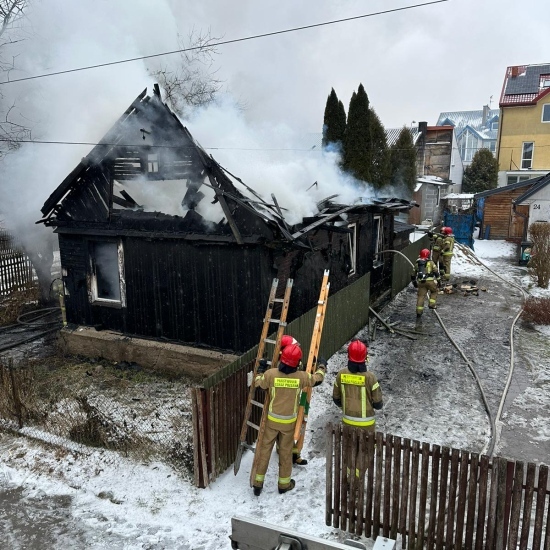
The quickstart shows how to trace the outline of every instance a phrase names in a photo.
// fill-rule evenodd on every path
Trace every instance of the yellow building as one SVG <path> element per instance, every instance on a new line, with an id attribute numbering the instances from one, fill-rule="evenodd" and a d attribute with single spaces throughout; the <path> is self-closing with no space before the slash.
<path id="1" fill-rule="evenodd" d="M 497 157 L 499 164 L 499 176 L 498 185 L 503 186 L 531 179 L 550 172 L 550 64 L 538 65 L 511 66 L 507 68 L 499 104 L 500 110 L 499 131 L 497 145 Z"/>

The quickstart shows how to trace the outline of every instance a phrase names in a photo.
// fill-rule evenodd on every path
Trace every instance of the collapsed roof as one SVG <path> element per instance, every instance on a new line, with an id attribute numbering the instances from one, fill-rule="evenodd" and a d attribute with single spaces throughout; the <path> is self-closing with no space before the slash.
<path id="1" fill-rule="evenodd" d="M 320 228 L 337 231 L 349 214 L 364 211 L 406 212 L 416 203 L 394 198 L 358 198 L 352 205 L 335 203 L 336 194 L 317 203 L 318 213 L 293 226 L 288 224 L 274 194 L 269 201 L 223 167 L 196 142 L 188 130 L 162 101 L 159 88 L 155 84 L 152 97 L 146 96 L 147 89 L 140 94 L 102 139 L 63 181 L 43 204 L 41 222 L 67 232 L 78 232 L 100 228 L 116 231 L 161 231 L 181 235 L 206 236 L 243 243 L 258 240 L 283 240 L 298 246 L 308 246 L 303 238 L 311 231 Z"/>

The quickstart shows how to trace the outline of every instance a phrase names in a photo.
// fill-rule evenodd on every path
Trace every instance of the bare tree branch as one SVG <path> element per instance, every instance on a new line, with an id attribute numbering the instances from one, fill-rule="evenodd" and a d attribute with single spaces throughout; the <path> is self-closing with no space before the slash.
<path id="1" fill-rule="evenodd" d="M 217 72 L 214 68 L 214 58 L 218 53 L 213 43 L 219 41 L 222 37 L 213 37 L 209 29 L 205 32 L 191 29 L 186 40 L 179 38 L 179 44 L 182 49 L 192 47 L 197 49 L 181 53 L 181 61 L 177 69 L 173 70 L 163 67 L 153 73 L 164 93 L 164 99 L 177 114 L 184 115 L 187 108 L 191 106 L 199 106 L 208 104 L 215 100 L 217 92 L 221 89 L 223 82 L 215 76 Z"/>
<path id="2" fill-rule="evenodd" d="M 25 15 L 25 11 L 28 6 L 28 0 L 0 0 L 0 72 L 4 74 L 4 79 L 9 81 L 9 72 L 14 69 L 16 56 L 7 59 L 5 54 L 6 48 L 23 41 L 18 35 L 21 29 L 20 24 Z M 31 139 L 31 130 L 22 125 L 15 122 L 13 118 L 15 102 L 8 108 L 4 107 L 3 97 L 0 90 L 0 161 L 5 154 L 19 148 L 22 140 Z"/>

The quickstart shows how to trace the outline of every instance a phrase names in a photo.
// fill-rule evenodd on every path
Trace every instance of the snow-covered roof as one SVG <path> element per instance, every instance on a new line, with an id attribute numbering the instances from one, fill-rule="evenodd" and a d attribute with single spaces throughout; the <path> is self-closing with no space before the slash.
<path id="1" fill-rule="evenodd" d="M 390 129 L 385 129 L 386 139 L 388 146 L 392 146 L 396 143 L 403 128 L 403 127 Z M 419 129 L 416 125 L 416 127 L 412 127 L 408 128 L 410 131 L 413 139 L 413 143 L 415 143 L 420 135 Z"/>
<path id="2" fill-rule="evenodd" d="M 444 186 L 450 185 L 453 183 L 449 181 L 447 181 L 437 176 L 428 175 L 421 177 L 417 178 L 417 185 L 420 184 L 420 185 L 426 183 L 426 184 L 430 184 Z"/>
<path id="3" fill-rule="evenodd" d="M 473 193 L 450 193 L 440 198 L 445 199 L 462 199 L 466 200 L 475 198 Z"/>
<path id="4" fill-rule="evenodd" d="M 472 130 L 479 135 L 480 139 L 489 140 L 497 139 L 497 130 L 491 129 L 491 123 L 498 121 L 499 115 L 499 109 L 488 109 L 485 122 L 483 122 L 483 110 L 448 112 L 441 112 L 436 125 L 450 124 L 455 126 L 457 137 L 467 128 Z"/>

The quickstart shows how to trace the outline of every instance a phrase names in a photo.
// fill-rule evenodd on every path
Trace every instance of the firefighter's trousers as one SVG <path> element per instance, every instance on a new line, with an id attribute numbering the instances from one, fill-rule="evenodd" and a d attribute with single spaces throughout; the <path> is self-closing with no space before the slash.
<path id="1" fill-rule="evenodd" d="M 296 422 L 288 423 L 281 423 L 273 421 L 268 418 L 264 430 L 261 447 L 255 452 L 259 452 L 259 456 L 254 486 L 263 486 L 264 477 L 268 467 L 274 444 L 278 439 L 279 449 L 279 469 L 278 488 L 284 489 L 290 486 L 291 475 L 292 471 L 292 455 L 294 443 L 294 433 Z"/>
<path id="2" fill-rule="evenodd" d="M 439 249 L 433 249 L 432 252 L 432 260 L 438 267 L 441 256 L 440 251 Z"/>
<path id="3" fill-rule="evenodd" d="M 452 254 L 442 254 L 440 258 L 440 264 L 443 265 L 444 273 L 442 273 L 442 277 L 445 281 L 449 281 L 451 276 L 451 266 Z"/>
<path id="4" fill-rule="evenodd" d="M 424 303 L 427 295 L 429 299 L 429 308 L 434 309 L 436 308 L 437 293 L 438 291 L 436 280 L 432 279 L 425 281 L 418 281 L 417 299 L 417 303 L 416 310 L 417 314 L 422 314 L 424 309 Z"/>

